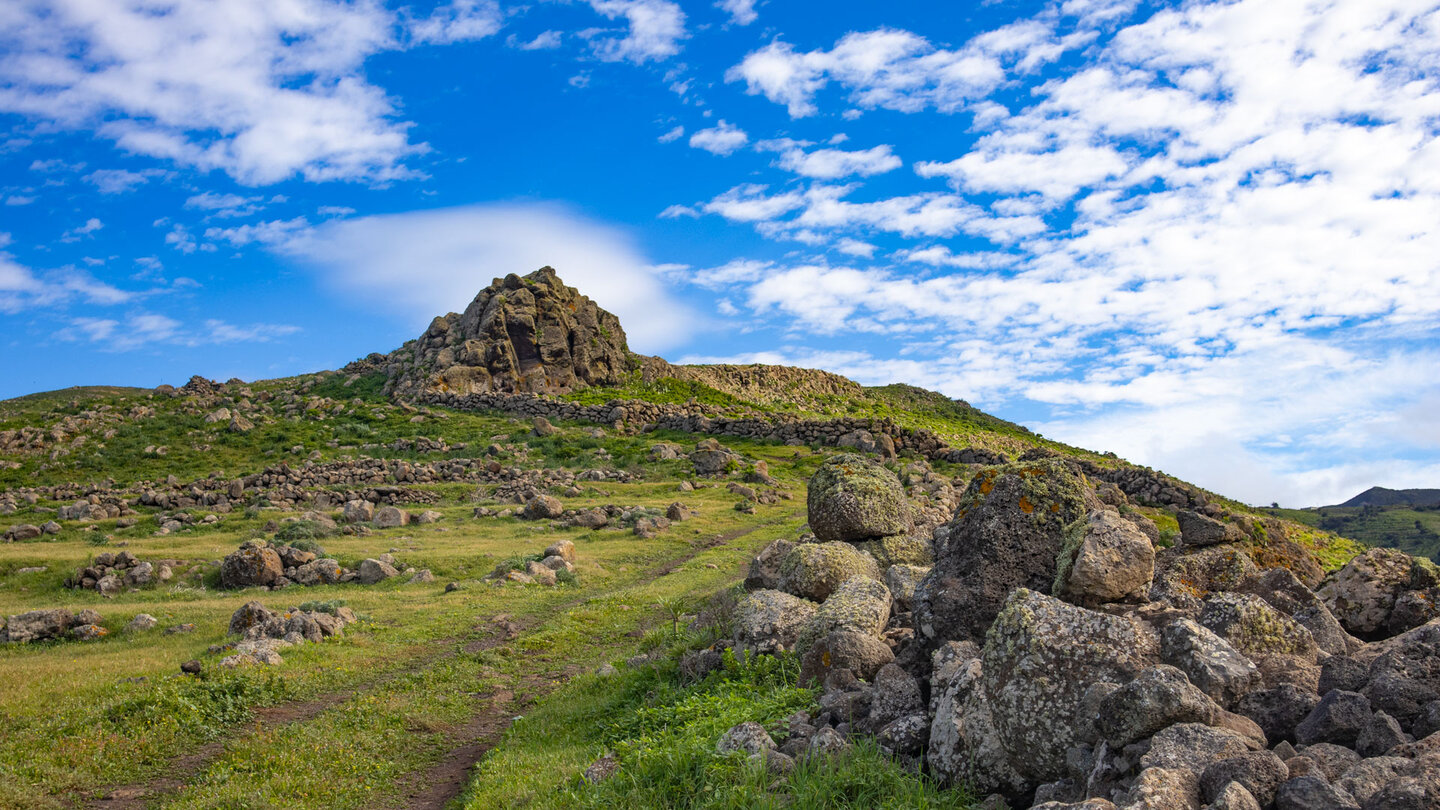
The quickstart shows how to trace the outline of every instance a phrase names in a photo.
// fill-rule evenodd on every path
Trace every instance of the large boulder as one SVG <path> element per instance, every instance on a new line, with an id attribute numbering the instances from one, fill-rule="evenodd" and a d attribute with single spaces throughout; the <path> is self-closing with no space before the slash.
<path id="1" fill-rule="evenodd" d="M 931 689 L 936 696 L 926 758 L 931 773 L 943 783 L 965 783 L 978 795 L 997 791 L 1012 795 L 1023 794 L 1032 785 L 1029 779 L 1018 770 L 996 724 L 984 686 L 982 661 L 976 657 L 938 671 L 932 678 Z"/>
<path id="2" fill-rule="evenodd" d="M 274 584 L 284 573 L 283 563 L 278 553 L 267 545 L 255 543 L 247 543 L 238 550 L 224 557 L 221 564 L 220 579 L 221 587 L 233 589 L 257 586 L 268 586 Z"/>
<path id="3" fill-rule="evenodd" d="M 716 439 L 704 439 L 697 443 L 696 449 L 688 455 L 698 475 L 712 475 L 725 472 L 740 462 L 740 456 L 722 445 Z"/>
<path id="4" fill-rule="evenodd" d="M 916 628 L 932 647 L 946 640 L 981 639 L 1011 592 L 1020 587 L 1043 594 L 1051 592 L 1067 527 L 1087 514 L 1087 492 L 1081 480 L 1060 460 L 1044 459 L 983 469 L 968 485 L 952 521 L 945 528 L 948 538 L 928 576 L 917 589 L 915 600 Z"/>
<path id="5" fill-rule="evenodd" d="M 1309 631 L 1289 617 L 1273 608 L 1269 603 L 1254 595 L 1222 592 L 1209 596 L 1199 619 L 1200 623 L 1223 638 L 1239 651 L 1247 655 L 1293 655 L 1313 662 L 1318 652 L 1318 647 Z"/>
<path id="6" fill-rule="evenodd" d="M 1228 708 L 1245 695 L 1260 686 L 1262 678 L 1257 666 L 1230 644 L 1207 628 L 1189 619 L 1181 618 L 1166 626 L 1161 637 L 1161 655 L 1164 661 L 1184 672 L 1191 683 L 1221 705 Z"/>
<path id="7" fill-rule="evenodd" d="M 752 592 L 738 602 L 735 610 L 734 619 L 735 642 L 738 646 L 760 653 L 770 653 L 793 649 L 802 629 L 815 614 L 818 606 L 807 600 L 776 590 L 763 589 Z"/>
<path id="8" fill-rule="evenodd" d="M 244 604 L 233 613 L 228 625 L 227 632 L 231 635 L 243 636 L 250 628 L 265 625 L 277 617 L 274 613 L 266 608 L 259 601 L 251 601 Z"/>
<path id="9" fill-rule="evenodd" d="M 1238 542 L 1245 539 L 1245 534 L 1238 526 L 1211 518 L 1193 511 L 1183 510 L 1177 514 L 1177 521 L 1180 529 L 1182 542 L 1187 546 L 1208 546 L 1217 544 Z"/>
<path id="10" fill-rule="evenodd" d="M 62 638 L 74 623 L 75 618 L 69 611 L 61 609 L 45 609 L 9 616 L 3 629 L 0 629 L 0 640 L 19 643 Z"/>
<path id="11" fill-rule="evenodd" d="M 983 655 L 984 684 L 997 730 L 1018 771 L 1040 783 L 1065 777 L 1067 749 L 1078 742 L 1083 727 L 1081 709 L 1088 690 L 1099 683 L 1124 684 L 1157 660 L 1159 639 L 1149 626 L 1135 619 L 1087 610 L 1023 588 L 1012 593 L 987 634 Z"/>
<path id="12" fill-rule="evenodd" d="M 834 631 L 849 631 L 878 637 L 890 618 L 891 595 L 883 583 L 864 577 L 855 577 L 840 584 L 823 603 L 802 629 L 797 644 L 797 651 L 803 653 L 813 641 L 823 637 Z"/>
<path id="13" fill-rule="evenodd" d="M 1118 601 L 1143 601 L 1148 594 L 1154 572 L 1155 550 L 1149 538 L 1134 524 L 1112 509 L 1099 509 L 1091 512 L 1083 523 L 1077 523 L 1068 530 L 1065 545 L 1061 552 L 1053 591 L 1055 596 L 1086 606 Z"/>
<path id="14" fill-rule="evenodd" d="M 375 518 L 375 505 L 367 500 L 352 500 L 345 503 L 342 513 L 342 521 L 348 523 L 368 523 Z"/>
<path id="15" fill-rule="evenodd" d="M 356 580 L 365 585 L 372 585 L 399 575 L 399 571 L 393 566 L 381 560 L 375 559 L 365 559 L 358 565 Z"/>
<path id="16" fill-rule="evenodd" d="M 410 514 L 406 511 L 393 506 L 385 506 L 376 513 L 374 523 L 377 528 L 396 528 L 408 525 L 410 521 Z"/>
<path id="17" fill-rule="evenodd" d="M 539 494 L 527 501 L 520 512 L 520 518 L 530 520 L 553 519 L 562 516 L 564 509 L 563 504 L 559 499 L 549 495 Z"/>
<path id="18" fill-rule="evenodd" d="M 1300 581 L 1294 572 L 1286 568 L 1273 568 L 1247 578 L 1237 590 L 1256 595 L 1309 630 L 1319 648 L 1332 655 L 1345 655 L 1360 643 L 1350 636 L 1320 598 Z"/>
<path id="19" fill-rule="evenodd" d="M 1415 561 L 1403 551 L 1386 548 L 1373 548 L 1354 558 L 1336 573 L 1320 588 L 1319 595 L 1347 631 L 1362 638 L 1373 639 L 1389 635 L 1387 630 L 1391 613 L 1399 597 L 1410 589 Z"/>
<path id="20" fill-rule="evenodd" d="M 1202 600 L 1212 592 L 1233 590 L 1260 570 L 1253 559 L 1236 545 L 1224 544 L 1215 546 L 1199 547 L 1182 546 L 1163 550 L 1157 554 L 1155 575 L 1150 594 L 1152 601 L 1165 601 L 1179 609 L 1198 614 Z"/>
<path id="21" fill-rule="evenodd" d="M 858 576 L 879 581 L 882 576 L 874 559 L 845 542 L 802 543 L 789 550 L 780 562 L 780 590 L 817 602 L 824 602 L 841 583 Z"/>
<path id="22" fill-rule="evenodd" d="M 884 665 L 891 663 L 894 659 L 893 653 L 888 645 L 871 635 L 845 630 L 840 630 L 831 633 L 811 644 L 801 660 L 800 684 L 807 685 L 823 682 L 830 672 L 844 669 L 861 679 L 872 679 Z"/>
<path id="23" fill-rule="evenodd" d="M 827 459 L 809 481 L 807 500 L 808 516 L 811 529 L 819 540 L 856 542 L 878 537 L 902 534 L 910 530 L 912 524 L 909 506 L 899 479 L 886 468 L 859 455 L 841 454 Z"/>
<path id="24" fill-rule="evenodd" d="M 1100 702 L 1097 729 L 1113 749 L 1119 749 L 1150 736 L 1164 728 L 1177 723 L 1198 722 L 1212 725 L 1219 716 L 1219 709 L 1207 695 L 1189 682 L 1184 673 L 1173 667 L 1162 665 L 1143 670 L 1139 676 L 1110 693 Z"/>
<path id="25" fill-rule="evenodd" d="M 1380 653 L 1370 664 L 1362 692 L 1376 708 L 1383 710 L 1407 728 L 1419 721 L 1428 704 L 1440 699 L 1440 619 L 1376 645 Z"/>
<path id="26" fill-rule="evenodd" d="M 782 562 L 786 555 L 797 545 L 792 540 L 778 539 L 769 544 L 754 557 L 750 563 L 744 585 L 748 590 L 771 589 L 779 589 L 781 580 L 780 572 Z"/>

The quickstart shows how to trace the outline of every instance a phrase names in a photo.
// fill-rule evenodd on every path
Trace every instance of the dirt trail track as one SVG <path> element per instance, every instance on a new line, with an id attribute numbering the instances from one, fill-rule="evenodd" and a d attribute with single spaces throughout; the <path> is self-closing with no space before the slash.
<path id="1" fill-rule="evenodd" d="M 315 698 L 256 709 L 253 720 L 227 739 L 212 742 L 172 761 L 164 774 L 143 782 L 97 790 L 84 806 L 90 810 L 143 810 L 187 785 L 234 741 L 290 724 L 307 722 L 361 693 L 375 689 L 403 675 L 419 671 L 460 652 L 472 653 L 501 647 L 540 624 L 537 619 L 519 621 L 499 620 L 486 635 L 460 647 L 458 638 L 437 644 L 444 649 L 417 658 L 411 665 L 349 689 L 320 695 Z M 516 699 L 516 689 L 501 689 L 477 700 L 477 710 L 468 723 L 451 734 L 452 749 L 430 769 L 412 774 L 406 781 L 409 787 L 399 806 L 411 810 L 442 810 L 465 789 L 471 769 L 501 738 L 521 706 L 532 702 L 547 694 L 566 673 L 525 673 L 519 681 L 524 699 Z M 645 573 L 644 581 L 669 574 L 705 550 L 722 545 L 770 525 L 770 521 L 697 541 L 688 552 Z M 558 608 L 562 612 L 595 597 L 591 595 Z"/>

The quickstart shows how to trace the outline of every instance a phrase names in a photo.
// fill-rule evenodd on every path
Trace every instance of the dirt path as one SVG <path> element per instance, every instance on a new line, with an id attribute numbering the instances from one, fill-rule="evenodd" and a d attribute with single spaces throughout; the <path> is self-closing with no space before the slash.
<path id="1" fill-rule="evenodd" d="M 234 741 L 291 724 L 307 722 L 362 692 L 373 690 L 405 674 L 418 671 L 462 652 L 471 653 L 498 648 L 541 624 L 538 617 L 516 621 L 504 613 L 491 618 L 492 627 L 486 634 L 459 647 L 459 638 L 440 642 L 446 649 L 420 656 L 412 664 L 353 687 L 304 700 L 256 709 L 254 719 L 227 739 L 211 742 L 171 761 L 166 773 L 141 782 L 97 790 L 84 806 L 88 810 L 141 810 L 190 783 Z M 522 700 L 517 700 L 514 689 L 498 690 L 489 696 L 466 724 L 451 735 L 454 746 L 439 763 L 407 780 L 412 786 L 403 805 L 408 810 L 441 810 L 462 793 L 475 764 L 494 746 L 509 727 L 522 702 L 528 704 L 554 689 L 555 678 L 530 672 L 520 677 Z M 668 575 L 704 551 L 743 537 L 771 524 L 767 522 L 697 541 L 687 553 L 645 572 L 644 579 Z M 557 607 L 559 613 L 583 603 L 594 595 Z"/>
<path id="2" fill-rule="evenodd" d="M 523 701 L 515 700 L 514 691 L 496 694 L 475 714 L 467 725 L 452 735 L 455 747 L 439 762 L 423 774 L 412 775 L 410 783 L 418 786 L 409 795 L 404 810 L 443 810 L 463 793 L 470 780 L 470 773 L 488 751 L 496 745 L 524 704 L 534 703 L 554 689 L 563 679 L 531 673 L 521 677 Z M 764 523 L 704 539 L 693 545 L 689 552 L 647 572 L 646 577 L 651 579 L 671 573 L 703 552 L 745 536 L 770 524 Z M 579 672 L 568 670 L 564 674 L 571 677 Z M 505 700 L 497 699 L 503 694 L 509 697 Z"/>

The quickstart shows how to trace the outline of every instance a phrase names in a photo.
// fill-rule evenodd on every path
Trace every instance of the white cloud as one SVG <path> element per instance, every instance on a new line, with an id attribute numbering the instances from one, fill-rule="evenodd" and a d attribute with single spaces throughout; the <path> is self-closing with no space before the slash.
<path id="1" fill-rule="evenodd" d="M 649 61 L 662 61 L 680 52 L 680 41 L 688 36 L 685 27 L 685 15 L 677 4 L 668 0 L 587 0 L 590 6 L 598 13 L 610 19 L 624 18 L 629 29 L 622 38 L 596 31 L 591 41 L 592 52 L 601 60 L 612 62 L 626 61 L 639 64 Z"/>
<path id="2" fill-rule="evenodd" d="M 718 0 L 715 6 L 730 15 L 730 20 L 732 24 L 743 26 L 751 24 L 759 17 L 755 10 L 756 0 Z"/>
<path id="3" fill-rule="evenodd" d="M 291 325 L 259 323 L 242 326 L 233 325 L 219 319 L 206 319 L 199 328 L 188 328 L 180 321 L 162 314 L 141 312 L 126 316 L 123 320 L 112 318 L 78 317 L 71 320 L 69 327 L 56 334 L 60 339 L 74 342 L 85 341 L 96 345 L 97 350 L 104 352 L 125 352 L 161 345 L 198 346 L 235 343 L 266 343 L 298 333 L 301 328 Z"/>
<path id="4" fill-rule="evenodd" d="M 61 237 L 60 241 L 65 242 L 75 242 L 100 230 L 104 227 L 103 223 L 97 218 L 91 217 L 83 224 L 74 228 L 65 231 Z"/>
<path id="5" fill-rule="evenodd" d="M 498 32 L 503 25 L 503 15 L 496 0 L 450 0 L 452 2 L 436 7 L 426 19 L 409 21 L 407 28 L 412 41 L 416 44 L 449 44 L 486 38 Z"/>
<path id="6" fill-rule="evenodd" d="M 875 245 L 850 238 L 843 238 L 836 243 L 835 249 L 842 253 L 852 256 L 864 258 L 871 258 L 877 249 Z"/>
<path id="7" fill-rule="evenodd" d="M 722 119 L 718 122 L 717 126 L 695 132 L 690 136 L 689 145 L 693 148 L 699 148 L 717 155 L 725 156 L 731 154 L 744 146 L 749 140 L 746 132 Z"/>
<path id="8" fill-rule="evenodd" d="M 182 253 L 189 254 L 197 251 L 198 245 L 194 237 L 184 225 L 176 223 L 165 237 L 165 243 L 172 246 Z"/>
<path id="9" fill-rule="evenodd" d="M 113 305 L 129 301 L 133 294 L 100 281 L 87 273 L 71 268 L 66 268 L 38 274 L 32 269 L 21 264 L 8 251 L 0 250 L 0 313 L 11 314 L 29 311 L 42 307 L 58 306 L 77 301 L 98 305 Z M 0 233 L 0 249 L 8 246 L 12 240 L 8 233 Z"/>
<path id="10" fill-rule="evenodd" d="M 69 130 L 92 130 L 123 150 L 206 170 L 218 169 L 249 185 L 274 183 L 296 175 L 312 181 L 345 180 L 387 181 L 414 175 L 403 161 L 424 148 L 408 141 L 406 124 L 397 120 L 393 102 L 363 75 L 364 60 L 378 52 L 404 47 L 397 16 L 373 2 L 344 3 L 331 0 L 179 0 L 160 5 L 141 0 L 92 3 L 15 0 L 7 5 L 0 39 L 0 109 Z M 479 35 L 485 4 L 462 3 L 410 32 L 417 41 L 450 41 Z"/>
<path id="11" fill-rule="evenodd" d="M 280 246 L 280 250 L 314 268 L 338 291 L 370 302 L 419 330 L 435 315 L 460 310 L 495 277 L 513 273 L 523 275 L 549 264 L 566 281 L 621 318 L 634 351 L 655 352 L 684 341 L 699 324 L 697 316 L 672 298 L 628 235 L 553 205 L 497 204 L 348 219 L 324 223 Z"/>
<path id="12" fill-rule="evenodd" d="M 197 209 L 210 212 L 212 217 L 229 218 L 247 216 L 256 213 L 265 207 L 261 202 L 262 198 L 257 196 L 242 196 L 228 193 L 222 194 L 207 191 L 190 197 L 184 202 L 187 209 Z"/>
<path id="13" fill-rule="evenodd" d="M 657 138 L 658 142 L 663 143 L 670 143 L 683 137 L 685 130 L 684 126 L 676 126 Z"/>
<path id="14" fill-rule="evenodd" d="M 266 342 L 298 333 L 302 329 L 293 325 L 259 323 L 242 326 L 233 325 L 219 319 L 208 319 L 204 322 L 203 343 Z"/>
<path id="15" fill-rule="evenodd" d="M 5 198 L 4 204 L 7 206 L 22 206 L 29 205 L 35 202 L 37 198 L 33 196 L 23 195 L 11 195 Z"/>
<path id="16" fill-rule="evenodd" d="M 206 230 L 204 235 L 206 239 L 227 242 L 236 247 L 241 247 L 257 243 L 266 246 L 274 246 L 286 243 L 308 231 L 311 225 L 304 216 L 286 220 L 275 220 L 226 228 L 211 227 Z"/>
<path id="17" fill-rule="evenodd" d="M 935 47 L 927 39 L 909 31 L 890 29 L 848 33 L 829 50 L 802 52 L 779 40 L 749 54 L 726 73 L 726 82 L 745 82 L 747 93 L 762 95 L 774 102 L 786 105 L 792 118 L 817 114 L 816 94 L 833 80 L 851 90 L 849 101 L 863 109 L 883 108 L 912 113 L 933 107 L 943 112 L 951 112 L 987 95 L 1013 75 L 1029 74 L 1090 39 L 1090 34 L 1059 35 L 1049 24 L 1030 19 L 977 36 L 955 51 Z"/>
<path id="18" fill-rule="evenodd" d="M 560 47 L 563 40 L 563 32 L 555 30 L 547 30 L 528 40 L 522 40 L 513 35 L 507 38 L 507 45 L 513 48 L 526 51 L 543 50 L 552 50 Z"/>
<path id="19" fill-rule="evenodd" d="M 864 177 L 885 173 L 900 167 L 903 163 L 893 152 L 893 146 L 883 145 L 864 150 L 849 151 L 831 148 L 823 148 L 806 152 L 803 144 L 786 139 L 758 143 L 756 148 L 779 152 L 780 156 L 776 164 L 780 168 L 808 178 L 827 180 L 840 179 L 854 175 Z"/>
<path id="20" fill-rule="evenodd" d="M 356 213 L 356 209 L 345 206 L 324 205 L 317 208 L 317 215 L 321 217 L 344 217 Z"/>
<path id="21" fill-rule="evenodd" d="M 96 186 L 101 194 L 110 195 L 126 193 L 156 177 L 162 177 L 167 173 L 162 170 L 150 169 L 137 172 L 121 169 L 100 169 L 85 176 L 84 180 Z"/>

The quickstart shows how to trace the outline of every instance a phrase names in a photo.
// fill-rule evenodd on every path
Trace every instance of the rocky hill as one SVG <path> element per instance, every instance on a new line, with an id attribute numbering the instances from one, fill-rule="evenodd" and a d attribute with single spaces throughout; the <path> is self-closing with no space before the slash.
<path id="1" fill-rule="evenodd" d="M 258 381 L 192 379 L 180 387 L 68 389 L 0 403 L 0 681 L 0 807 L 251 806 L 254 795 L 283 807 L 640 807 L 939 808 L 1364 810 L 1440 807 L 1440 568 L 1396 550 L 1364 548 L 1326 530 L 1329 512 L 1257 511 L 1152 469 L 1054 442 L 936 393 L 901 385 L 868 388 L 827 372 L 764 366 L 679 366 L 629 353 L 619 321 L 546 269 L 496 280 L 462 313 L 437 318 L 419 339 L 335 371 Z M 1343 511 L 1390 516 L 1400 507 L 1367 506 Z"/>

